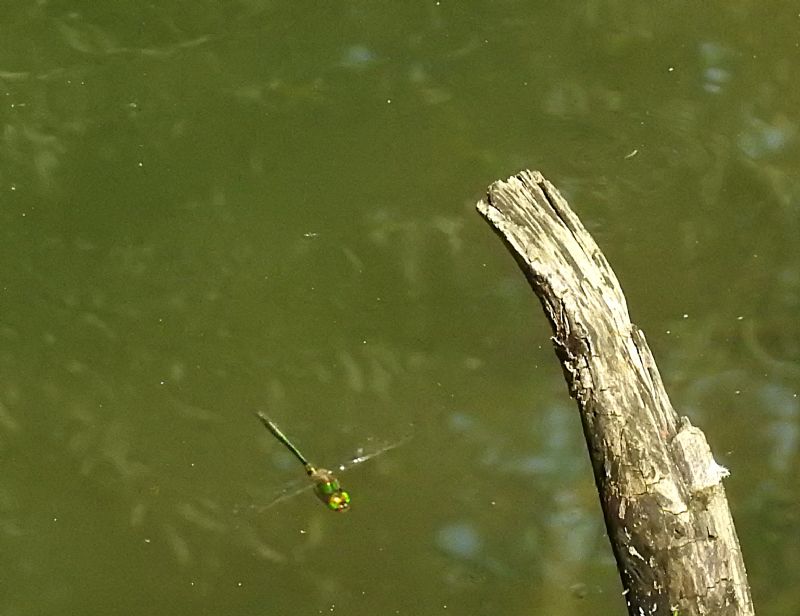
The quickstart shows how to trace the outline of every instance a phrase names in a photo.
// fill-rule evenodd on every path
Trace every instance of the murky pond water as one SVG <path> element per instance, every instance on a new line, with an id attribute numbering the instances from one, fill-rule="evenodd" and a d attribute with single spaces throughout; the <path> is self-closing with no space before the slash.
<path id="1" fill-rule="evenodd" d="M 800 205 L 796 13 L 790 5 L 656 8 L 632 2 L 531 3 L 291 4 L 242 0 L 222 6 L 216 3 L 103 6 L 22 3 L 5 13 L 0 53 L 0 562 L 0 614 L 54 614 L 621 614 L 625 613 L 576 413 L 549 345 L 547 323 L 513 261 L 473 208 L 488 184 L 526 167 L 538 168 L 561 189 L 606 252 L 626 291 L 633 320 L 646 331 L 676 407 L 706 431 L 719 460 L 733 471 L 727 485 L 759 614 L 794 615 L 800 602 L 797 463 L 800 434 Z M 316 463 L 329 466 L 396 441 L 404 443 L 342 474 L 354 504 L 346 515 L 329 514 L 308 492 L 264 508 L 304 472 L 252 417 L 256 408 L 268 411 Z"/>

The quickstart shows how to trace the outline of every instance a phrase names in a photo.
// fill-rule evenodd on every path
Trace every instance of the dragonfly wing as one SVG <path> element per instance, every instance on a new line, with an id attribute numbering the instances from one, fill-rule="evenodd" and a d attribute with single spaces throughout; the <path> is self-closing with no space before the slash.
<path id="1" fill-rule="evenodd" d="M 313 483 L 310 482 L 309 479 L 304 477 L 302 480 L 296 480 L 289 483 L 279 490 L 273 492 L 269 495 L 257 500 L 262 500 L 263 504 L 253 506 L 258 512 L 262 512 L 313 488 Z"/>
<path id="2" fill-rule="evenodd" d="M 406 443 L 411 439 L 411 434 L 397 441 L 388 443 L 381 444 L 374 448 L 359 448 L 354 456 L 347 461 L 341 464 L 336 468 L 340 471 L 344 471 L 398 447 Z"/>

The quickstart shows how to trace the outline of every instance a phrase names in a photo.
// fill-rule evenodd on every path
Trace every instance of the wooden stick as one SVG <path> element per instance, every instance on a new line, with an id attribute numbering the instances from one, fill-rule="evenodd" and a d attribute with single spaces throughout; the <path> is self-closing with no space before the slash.
<path id="1" fill-rule="evenodd" d="M 526 171 L 492 185 L 477 207 L 514 256 L 539 299 L 553 330 L 552 341 L 570 392 L 578 406 L 608 532 L 624 588 L 629 615 L 750 615 L 754 612 L 741 551 L 721 480 L 729 473 L 715 462 L 703 432 L 675 414 L 643 333 L 630 320 L 625 299 L 615 275 L 600 249 L 562 196 L 539 172 Z"/>

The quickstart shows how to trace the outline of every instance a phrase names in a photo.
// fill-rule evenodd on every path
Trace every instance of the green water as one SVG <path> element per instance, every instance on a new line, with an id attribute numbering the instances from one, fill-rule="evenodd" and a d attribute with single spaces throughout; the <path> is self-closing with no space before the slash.
<path id="1" fill-rule="evenodd" d="M 718 460 L 733 472 L 726 482 L 759 614 L 794 616 L 800 603 L 800 546 L 797 466 L 800 442 L 800 288 L 797 10 L 781 3 L 656 8 L 636 2 L 522 3 L 280 3 L 240 0 L 228 3 L 10 3 L 0 23 L 0 614 L 333 614 L 586 615 L 625 613 L 577 416 L 550 347 L 545 318 L 513 261 L 473 208 L 488 184 L 526 167 L 539 169 L 560 188 L 604 250 L 625 288 L 633 320 L 645 330 L 677 409 L 706 431 Z M 352 469 L 342 479 L 354 498 L 351 513 L 331 515 L 308 492 L 263 511 L 259 507 L 303 472 L 254 419 L 255 408 L 267 410 L 317 464 L 333 465 L 366 448 L 412 436 L 404 445 Z"/>

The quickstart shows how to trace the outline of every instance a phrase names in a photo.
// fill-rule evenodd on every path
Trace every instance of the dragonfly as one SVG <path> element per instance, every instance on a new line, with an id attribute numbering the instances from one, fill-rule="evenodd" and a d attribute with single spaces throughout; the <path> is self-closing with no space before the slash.
<path id="1" fill-rule="evenodd" d="M 256 416 L 270 433 L 291 452 L 303 466 L 312 484 L 293 491 L 286 491 L 282 494 L 260 509 L 269 508 L 287 499 L 292 497 L 308 488 L 313 487 L 316 497 L 330 510 L 336 512 L 344 512 L 349 510 L 351 501 L 350 494 L 341 485 L 335 473 L 328 469 L 316 466 L 310 462 L 270 418 L 261 412 L 255 412 Z M 338 471 L 344 471 L 354 466 L 392 449 L 406 442 L 411 437 L 407 436 L 399 441 L 385 445 L 377 450 L 366 454 L 362 451 L 347 462 L 338 466 Z"/>

